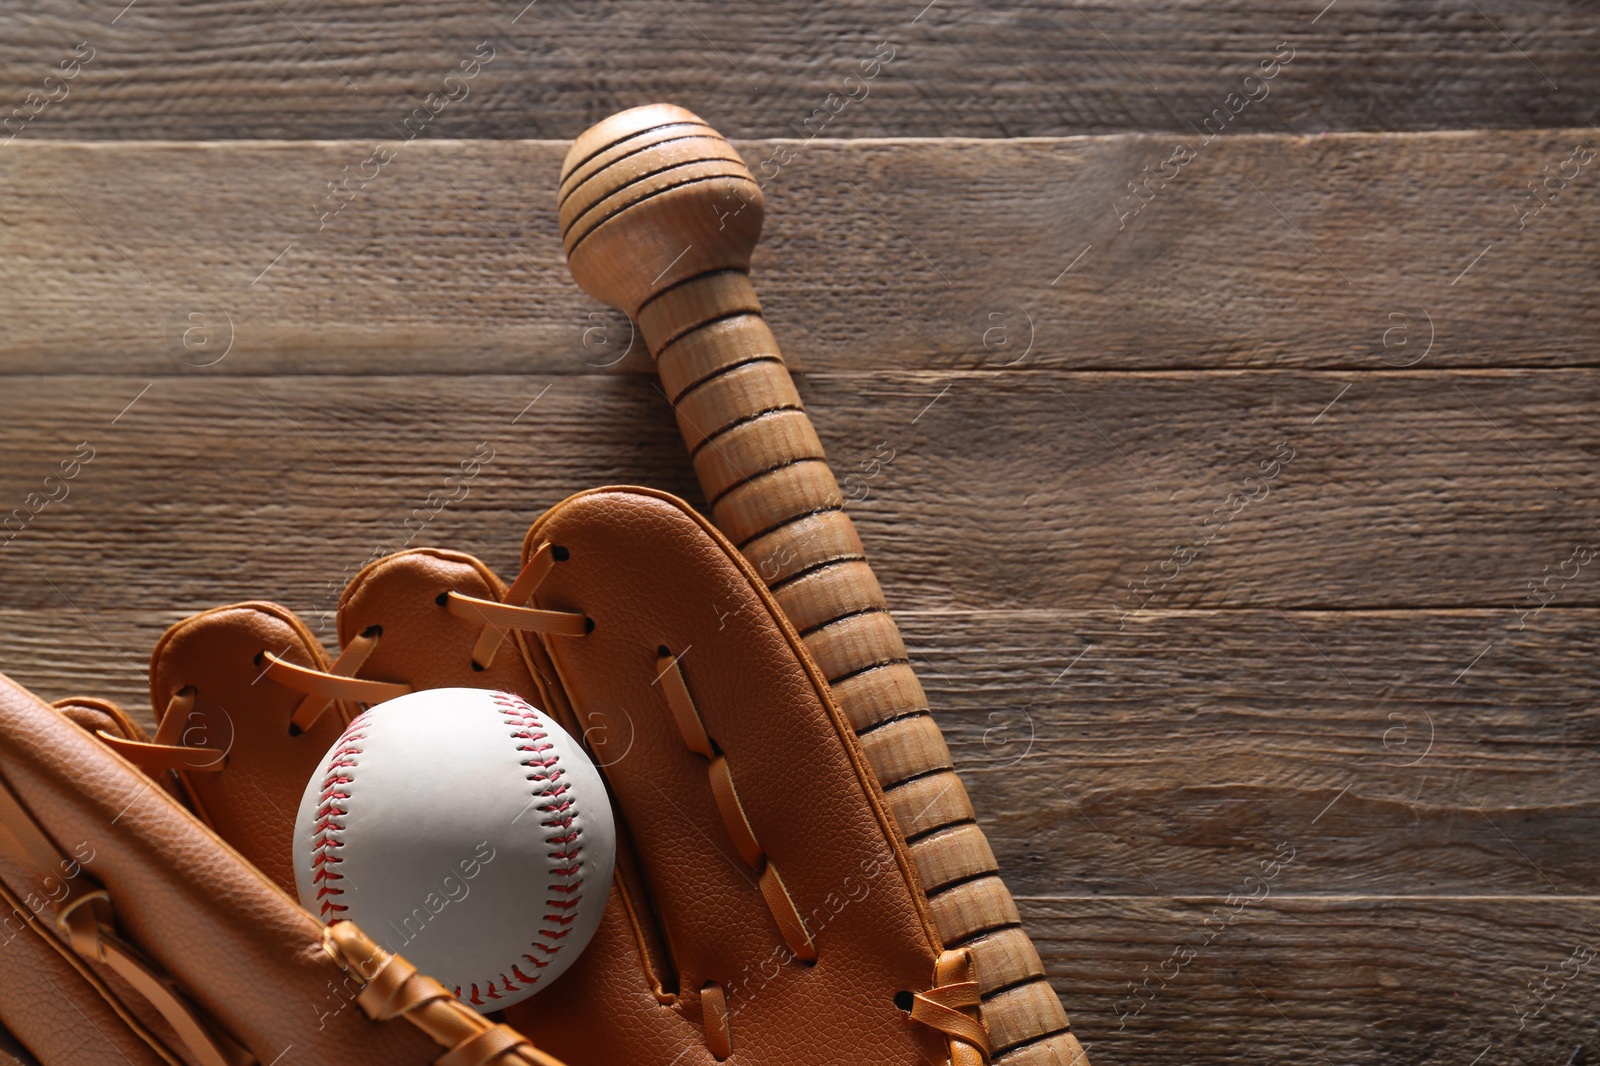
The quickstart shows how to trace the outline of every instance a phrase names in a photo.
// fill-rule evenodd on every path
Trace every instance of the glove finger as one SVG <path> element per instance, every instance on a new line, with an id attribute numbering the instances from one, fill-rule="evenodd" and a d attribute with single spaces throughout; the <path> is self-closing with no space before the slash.
<path id="1" fill-rule="evenodd" d="M 79 696 L 53 701 L 52 706 L 65 717 L 92 734 L 103 731 L 120 738 L 137 741 L 145 741 L 149 739 L 144 729 L 119 705 L 112 701 L 91 697 Z"/>
<path id="2" fill-rule="evenodd" d="M 634 839 L 679 979 L 680 1009 L 701 1027 L 699 1047 L 683 1050 L 681 1062 L 711 1063 L 740 1048 L 759 1061 L 949 1061 L 944 1035 L 911 1019 L 912 994 L 929 989 L 942 950 L 912 865 L 853 735 L 796 635 L 734 548 L 679 500 L 646 490 L 611 489 L 580 495 L 553 509 L 530 530 L 525 551 L 560 544 L 569 558 L 551 571 L 534 596 L 540 608 L 582 612 L 595 622 L 587 636 L 543 638 L 567 696 L 580 714 L 607 713 L 630 724 L 629 744 L 607 737 L 592 745 Z M 580 1060 L 592 1036 L 569 1027 L 562 1012 L 573 1006 L 559 984 L 527 1005 L 544 1045 Z"/>
<path id="3" fill-rule="evenodd" d="M 115 702 L 94 697 L 78 696 L 55 701 L 52 706 L 65 717 L 116 750 L 120 741 L 144 744 L 150 741 L 148 734 L 122 707 Z M 174 771 L 161 769 L 146 770 L 146 774 L 167 793 L 187 808 L 190 802 Z"/>
<path id="4" fill-rule="evenodd" d="M 299 736 L 291 732 L 290 719 L 307 695 L 279 681 L 268 657 L 325 673 L 330 665 L 319 642 L 295 614 L 276 604 L 254 601 L 210 610 L 173 625 L 158 642 L 151 661 L 150 690 L 158 721 L 155 742 L 169 753 L 179 748 L 204 749 L 177 771 L 196 815 L 284 890 L 295 894 L 291 849 L 294 822 L 303 789 L 325 751 L 337 740 L 352 714 L 352 707 L 339 702 Z"/>

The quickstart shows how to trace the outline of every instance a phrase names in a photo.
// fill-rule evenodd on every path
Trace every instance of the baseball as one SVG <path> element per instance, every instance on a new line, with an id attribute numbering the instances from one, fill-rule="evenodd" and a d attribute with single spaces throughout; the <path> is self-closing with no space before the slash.
<path id="1" fill-rule="evenodd" d="M 390 952 L 397 952 L 485 1014 L 528 998 L 558 978 L 585 948 L 600 921 L 613 872 L 615 829 L 608 795 L 596 768 L 572 736 L 518 696 L 479 689 L 451 688 L 415 692 L 380 704 L 357 716 L 322 760 L 300 802 L 293 847 L 298 894 L 303 905 L 326 923 L 349 919 Z"/>

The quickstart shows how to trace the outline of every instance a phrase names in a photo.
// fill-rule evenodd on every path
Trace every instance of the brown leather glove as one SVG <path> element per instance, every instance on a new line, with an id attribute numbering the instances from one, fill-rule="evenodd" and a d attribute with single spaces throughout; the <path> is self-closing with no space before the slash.
<path id="1" fill-rule="evenodd" d="M 913 865 L 848 725 L 795 632 L 744 559 L 707 521 L 664 492 L 613 488 L 580 494 L 551 509 L 526 535 L 522 571 L 510 590 L 471 556 L 435 550 L 410 551 L 378 561 L 354 578 L 339 607 L 340 640 L 382 631 L 360 674 L 417 688 L 482 685 L 518 693 L 585 738 L 611 789 L 624 842 L 601 930 L 577 963 L 547 990 L 506 1010 L 507 1019 L 574 1066 L 620 1062 L 710 1064 L 731 1057 L 757 1064 L 983 1062 L 986 1041 L 966 953 L 941 948 Z M 491 1004 L 499 989 L 471 989 L 473 1000 Z"/>
<path id="2" fill-rule="evenodd" d="M 328 931 L 182 806 L 168 790 L 188 791 L 164 769 L 149 777 L 112 748 L 152 755 L 172 747 L 147 741 L 134 721 L 107 701 L 79 698 L 52 707 L 0 676 L 0 1025 L 35 1062 L 47 1066 L 242 1066 L 282 1061 L 292 1051 L 303 1061 L 369 1064 L 563 1066 L 508 1027 L 495 1025 L 347 923 Z M 209 748 L 183 748 L 198 763 L 217 757 Z"/>
<path id="3" fill-rule="evenodd" d="M 231 1066 L 288 1061 L 456 1066 L 564 1066 L 509 1027 L 486 1018 L 347 923 L 326 930 L 290 896 L 289 835 L 300 790 L 352 709 L 343 703 L 324 715 L 315 695 L 335 669 L 304 625 L 281 606 L 251 602 L 203 613 L 172 628 L 157 646 L 150 677 L 159 720 L 155 738 L 109 701 L 80 697 L 49 706 L 0 676 L 0 1027 L 41 1066 Z M 313 729 L 291 732 L 297 710 L 320 719 Z"/>
<path id="4" fill-rule="evenodd" d="M 509 587 L 476 558 L 439 549 L 411 550 L 376 561 L 351 581 L 337 613 L 342 654 L 331 664 L 309 633 L 285 610 L 257 602 L 205 613 L 174 627 L 157 647 L 150 680 L 160 725 L 152 742 L 102 729 L 106 744 L 143 765 L 186 800 L 196 815 L 282 888 L 293 890 L 287 847 L 299 794 L 321 755 L 358 708 L 415 689 L 465 685 L 513 692 L 551 713 L 588 746 L 609 785 L 620 830 L 617 867 L 600 930 L 576 964 L 546 990 L 505 1010 L 504 1020 L 571 1066 L 631 1062 L 705 1066 L 728 1059 L 756 1064 L 984 1063 L 987 1041 L 967 952 L 941 947 L 915 867 L 849 725 L 794 630 L 744 559 L 709 523 L 671 495 L 614 487 L 573 496 L 536 521 L 524 544 L 522 571 Z M 460 993 L 485 1011 L 525 973 Z"/>

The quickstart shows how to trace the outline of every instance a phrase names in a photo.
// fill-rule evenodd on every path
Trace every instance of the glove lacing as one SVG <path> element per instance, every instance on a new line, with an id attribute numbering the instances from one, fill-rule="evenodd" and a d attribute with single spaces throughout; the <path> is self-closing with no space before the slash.
<path id="1" fill-rule="evenodd" d="M 989 1034 L 977 1010 L 982 1000 L 970 954 L 965 948 L 945 949 L 936 963 L 935 986 L 924 992 L 912 993 L 911 1020 L 946 1033 L 952 1066 L 986 1066 L 990 1061 Z"/>
<path id="2" fill-rule="evenodd" d="M 449 590 L 436 601 L 454 615 L 484 626 L 470 656 L 473 670 L 484 671 L 491 665 L 498 649 L 510 629 L 564 636 L 582 636 L 593 628 L 589 619 L 579 612 L 543 610 L 525 606 L 554 565 L 570 556 L 566 548 L 545 543 L 535 550 L 500 601 L 488 600 Z M 310 728 L 329 704 L 337 700 L 371 705 L 412 691 L 411 685 L 362 679 L 354 676 L 374 651 L 382 634 L 382 626 L 372 626 L 350 642 L 328 672 L 291 664 L 270 652 L 264 652 L 267 677 L 308 694 L 291 719 L 291 733 L 298 733 Z"/>
<path id="3" fill-rule="evenodd" d="M 256 680 L 268 679 L 306 694 L 292 714 L 288 728 L 291 735 L 298 736 L 310 729 L 335 701 L 370 706 L 414 691 L 410 684 L 361 678 L 355 676 L 375 651 L 382 636 L 382 627 L 376 624 L 350 640 L 327 671 L 287 661 L 281 653 L 265 649 L 255 659 L 262 672 Z M 472 652 L 472 668 L 482 671 L 492 664 L 495 654 L 510 629 L 578 637 L 593 627 L 582 613 L 533 609 L 525 606 L 555 563 L 569 557 L 565 548 L 543 544 L 532 555 L 501 601 L 481 599 L 452 590 L 440 596 L 439 603 L 456 616 L 484 626 Z M 194 686 L 185 685 L 173 693 L 163 713 L 155 736 L 148 742 L 129 740 L 99 730 L 98 738 L 152 776 L 174 770 L 192 798 L 194 790 L 188 787 L 187 774 L 217 772 L 227 766 L 226 750 L 185 745 L 182 740 L 198 693 Z"/>
<path id="4" fill-rule="evenodd" d="M 526 606 L 554 565 L 569 558 L 567 549 L 545 542 L 534 551 L 501 600 L 487 600 L 451 590 L 437 598 L 453 615 L 483 625 L 471 657 L 474 670 L 487 670 L 510 630 L 579 637 L 592 630 L 593 622 L 580 612 L 545 610 Z M 295 664 L 266 649 L 256 659 L 264 677 L 307 694 L 291 716 L 289 730 L 294 736 L 309 730 L 332 702 L 378 703 L 413 691 L 411 685 L 355 677 L 378 646 L 383 627 L 374 625 L 351 640 L 327 671 Z M 947 1035 L 951 1066 L 986 1066 L 990 1061 L 988 1031 L 977 1012 L 981 1000 L 969 951 L 949 948 L 937 959 L 934 987 L 910 994 L 909 1019 Z M 176 771 L 187 786 L 187 772 L 214 772 L 226 766 L 226 751 L 182 745 L 182 728 L 193 708 L 196 690 L 187 685 L 173 694 L 152 743 L 129 741 L 100 732 L 101 738 L 140 767 L 152 772 Z M 666 700 L 689 747 L 717 763 L 719 753 L 704 732 L 676 657 L 663 647 L 660 660 Z M 762 877 L 764 894 L 797 957 L 815 959 L 815 947 L 787 892 L 774 875 L 772 891 Z M 743 822 L 742 812 L 728 775 L 710 774 L 723 813 L 740 812 L 731 822 Z M 751 857 L 764 874 L 774 874 L 757 844 Z M 745 834 L 734 833 L 737 840 L 752 835 L 744 822 Z"/>

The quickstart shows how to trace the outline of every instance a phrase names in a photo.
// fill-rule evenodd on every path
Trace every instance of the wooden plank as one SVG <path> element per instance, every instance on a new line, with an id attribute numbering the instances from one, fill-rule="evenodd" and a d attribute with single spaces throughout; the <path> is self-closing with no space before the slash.
<path id="1" fill-rule="evenodd" d="M 784 353 L 797 370 L 836 371 L 1314 367 L 1383 372 L 1397 367 L 1593 365 L 1600 301 L 1590 281 L 1600 269 L 1600 201 L 1592 194 L 1600 137 L 1589 129 L 1378 135 L 1224 137 L 1204 147 L 1167 184 L 1155 177 L 1174 149 L 1170 135 L 1006 141 L 743 142 L 741 149 L 756 168 L 778 148 L 798 154 L 768 185 L 769 236 L 757 250 L 756 283 Z M 372 143 L 71 144 L 18 139 L 0 154 L 1 285 L 17 294 L 0 345 L 0 371 L 15 374 L 521 373 L 590 374 L 646 371 L 649 360 L 624 319 L 604 313 L 572 284 L 561 258 L 553 201 L 563 143 L 413 141 L 379 164 Z M 323 194 L 345 167 L 373 175 L 336 214 Z M 1576 175 L 1539 213 L 1526 185 L 1548 169 Z"/>
<path id="2" fill-rule="evenodd" d="M 1520 608 L 1600 605 L 1593 564 L 1572 554 L 1600 536 L 1592 509 L 1599 475 L 1588 449 L 1600 404 L 1600 371 L 1332 373 L 988 374 L 811 375 L 803 388 L 892 609 L 1062 607 L 1099 613 L 1110 625 L 1142 609 L 1478 607 L 1515 628 Z M 0 606 L 29 607 L 60 601 L 52 581 L 89 610 L 138 604 L 194 607 L 259 591 L 307 612 L 330 609 L 344 580 L 379 548 L 432 541 L 468 550 L 509 571 L 531 518 L 570 493 L 605 482 L 656 485 L 697 502 L 699 493 L 664 398 L 644 377 L 193 377 L 13 377 L 0 404 L 0 498 L 27 524 L 8 543 Z M 74 480 L 51 487 L 43 480 L 82 446 L 96 451 Z M 491 455 L 469 485 L 444 480 L 475 454 Z"/>
<path id="3" fill-rule="evenodd" d="M 1294 865 L 1284 868 L 1267 898 L 1236 911 L 1221 897 L 1175 900 L 1113 898 L 1018 900 L 1023 916 L 1092 1062 L 1151 1066 L 1280 1062 L 1426 1064 L 1581 1063 L 1600 1035 L 1595 953 L 1600 953 L 1600 899 L 1497 896 L 1401 899 L 1299 897 Z M 1243 864 L 1218 875 L 1240 881 L 1248 870 Z M 1219 908 L 1230 921 L 1202 925 Z"/>
<path id="4" fill-rule="evenodd" d="M 1165 612 L 1122 630 L 1077 614 L 905 615 L 909 646 L 1003 872 L 1018 894 L 1223 893 L 1228 858 L 1314 830 L 1316 842 L 1298 862 L 1316 892 L 1410 894 L 1441 892 L 1600 894 L 1600 803 L 1583 767 L 1600 734 L 1589 710 L 1600 668 L 1569 660 L 1597 619 L 1591 610 L 1565 611 L 1544 630 L 1509 633 L 1490 612 L 1241 612 Z"/>
<path id="5" fill-rule="evenodd" d="M 1037 136 L 1136 130 L 1189 131 L 1285 41 L 1295 58 L 1240 124 L 1250 130 L 1414 129 L 1572 125 L 1589 119 L 1600 78 L 1593 61 L 1595 21 L 1588 11 L 1506 0 L 1479 9 L 1432 0 L 1305 2 L 1271 8 L 1239 1 L 1190 5 L 1163 0 L 1021 3 L 977 7 L 912 1 L 891 6 L 848 0 L 809 5 L 684 1 L 675 8 L 634 0 L 596 6 L 510 3 L 464 8 L 432 1 L 375 8 L 357 4 L 198 7 L 171 0 L 144 0 L 125 11 L 102 12 L 57 0 L 16 12 L 0 52 L 0 96 L 10 109 L 38 89 L 58 96 L 25 127 L 28 137 L 219 139 L 383 137 L 430 94 L 452 91 L 442 80 L 487 41 L 494 58 L 427 130 L 430 136 L 568 139 L 613 110 L 659 99 L 687 103 L 733 136 L 791 136 L 835 92 L 859 97 L 828 122 L 828 132 L 848 136 Z M 95 58 L 62 90 L 42 81 L 81 40 L 92 43 Z M 883 41 L 895 58 L 867 84 L 845 82 Z"/>
<path id="6" fill-rule="evenodd" d="M 1291 891 L 1345 895 L 1600 895 L 1600 787 L 1594 758 L 1600 727 L 1590 708 L 1600 675 L 1593 657 L 1572 654 L 1600 640 L 1600 610 L 1553 609 L 1523 632 L 1509 632 L 1491 612 L 1244 611 L 1151 613 L 1121 632 L 1100 617 L 1078 612 L 901 612 L 908 648 L 1005 878 L 1017 895 L 1187 896 L 1229 893 L 1260 851 L 1284 841 L 1298 847 Z M 50 698 L 79 693 L 114 696 L 150 724 L 142 673 L 149 648 L 180 612 L 162 605 L 76 612 L 59 598 L 38 609 L 4 611 L 0 669 Z M 78 601 L 87 582 L 63 575 L 61 590 Z"/>

